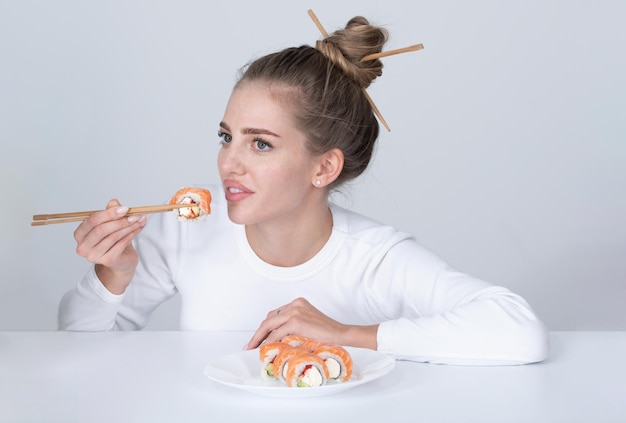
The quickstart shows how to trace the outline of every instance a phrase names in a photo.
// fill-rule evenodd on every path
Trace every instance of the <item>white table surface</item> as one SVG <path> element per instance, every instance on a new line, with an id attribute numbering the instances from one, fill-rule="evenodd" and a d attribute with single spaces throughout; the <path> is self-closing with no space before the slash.
<path id="1" fill-rule="evenodd" d="M 269 398 L 222 385 L 208 379 L 202 372 L 209 360 L 241 350 L 250 334 L 242 332 L 119 332 L 97 333 L 45 332 L 7 332 L 0 332 L 0 422 L 196 422 L 263 421 L 280 422 L 335 421 L 358 422 L 542 422 L 626 422 L 626 332 L 551 332 L 551 356 L 546 362 L 524 366 L 484 367 L 445 366 L 402 361 L 385 377 L 332 396 L 303 399 Z"/>

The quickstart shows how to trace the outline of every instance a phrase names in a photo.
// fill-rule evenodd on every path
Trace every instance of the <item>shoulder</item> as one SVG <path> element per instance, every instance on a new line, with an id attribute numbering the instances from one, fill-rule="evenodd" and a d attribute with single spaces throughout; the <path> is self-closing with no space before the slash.
<path id="1" fill-rule="evenodd" d="M 360 246 L 370 251 L 372 258 L 376 257 L 380 260 L 387 263 L 401 263 L 414 265 L 418 264 L 423 267 L 432 267 L 433 271 L 448 265 L 439 256 L 420 244 L 414 235 L 353 211 L 335 205 L 331 205 L 334 221 L 334 230 L 342 234 L 352 250 L 358 250 Z"/>
<path id="2" fill-rule="evenodd" d="M 334 230 L 338 232 L 343 233 L 346 237 L 363 242 L 377 245 L 400 242 L 404 240 L 415 240 L 414 236 L 408 233 L 399 230 L 391 225 L 385 224 L 357 212 L 343 208 L 331 203 L 331 209 L 333 216 L 333 220 Z"/>

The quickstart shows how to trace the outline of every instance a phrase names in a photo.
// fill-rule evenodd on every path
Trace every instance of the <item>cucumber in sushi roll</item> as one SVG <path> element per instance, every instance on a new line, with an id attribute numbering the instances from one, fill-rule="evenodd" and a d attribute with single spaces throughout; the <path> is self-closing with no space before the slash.
<path id="1" fill-rule="evenodd" d="M 323 359 L 312 353 L 302 353 L 291 358 L 288 363 L 286 378 L 286 384 L 290 387 L 317 387 L 325 385 L 328 378 L 328 371 Z"/>

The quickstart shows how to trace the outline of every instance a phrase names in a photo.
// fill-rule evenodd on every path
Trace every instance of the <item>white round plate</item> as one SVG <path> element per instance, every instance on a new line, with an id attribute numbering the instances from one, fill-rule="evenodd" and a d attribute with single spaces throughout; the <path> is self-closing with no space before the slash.
<path id="1" fill-rule="evenodd" d="M 262 364 L 259 358 L 258 349 L 239 352 L 221 357 L 210 362 L 204 370 L 204 374 L 210 379 L 224 385 L 261 395 L 286 398 L 298 398 L 315 397 L 336 394 L 377 379 L 390 372 L 395 366 L 395 360 L 387 355 L 373 350 L 367 349 L 346 347 L 353 360 L 353 374 L 349 381 L 343 382 L 328 382 L 325 386 L 304 388 L 288 387 L 280 381 L 267 379 L 262 377 Z"/>

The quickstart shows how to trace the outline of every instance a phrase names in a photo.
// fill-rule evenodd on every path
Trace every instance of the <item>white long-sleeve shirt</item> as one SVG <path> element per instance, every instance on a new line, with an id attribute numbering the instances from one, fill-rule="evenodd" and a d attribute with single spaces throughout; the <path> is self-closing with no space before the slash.
<path id="1" fill-rule="evenodd" d="M 418 243 L 412 236 L 332 204 L 333 228 L 330 238 L 321 251 L 306 263 L 292 267 L 277 267 L 262 261 L 254 252 L 247 241 L 244 226 L 232 223 L 228 218 L 226 204 L 221 186 L 210 186 L 213 195 L 212 212 L 204 221 L 178 222 L 172 214 L 151 215 L 145 228 L 133 241 L 140 259 L 135 276 L 124 294 L 114 295 L 101 284 L 93 269 L 62 299 L 59 312 L 59 329 L 86 331 L 140 329 L 146 325 L 151 314 L 159 304 L 176 294 L 181 296 L 180 329 L 185 330 L 255 330 L 270 310 L 302 297 L 328 316 L 342 323 L 361 325 L 379 324 L 377 339 L 378 350 L 400 359 L 448 364 L 520 364 L 541 361 L 547 356 L 547 330 L 523 299 L 506 288 L 492 285 L 457 271 Z"/>

